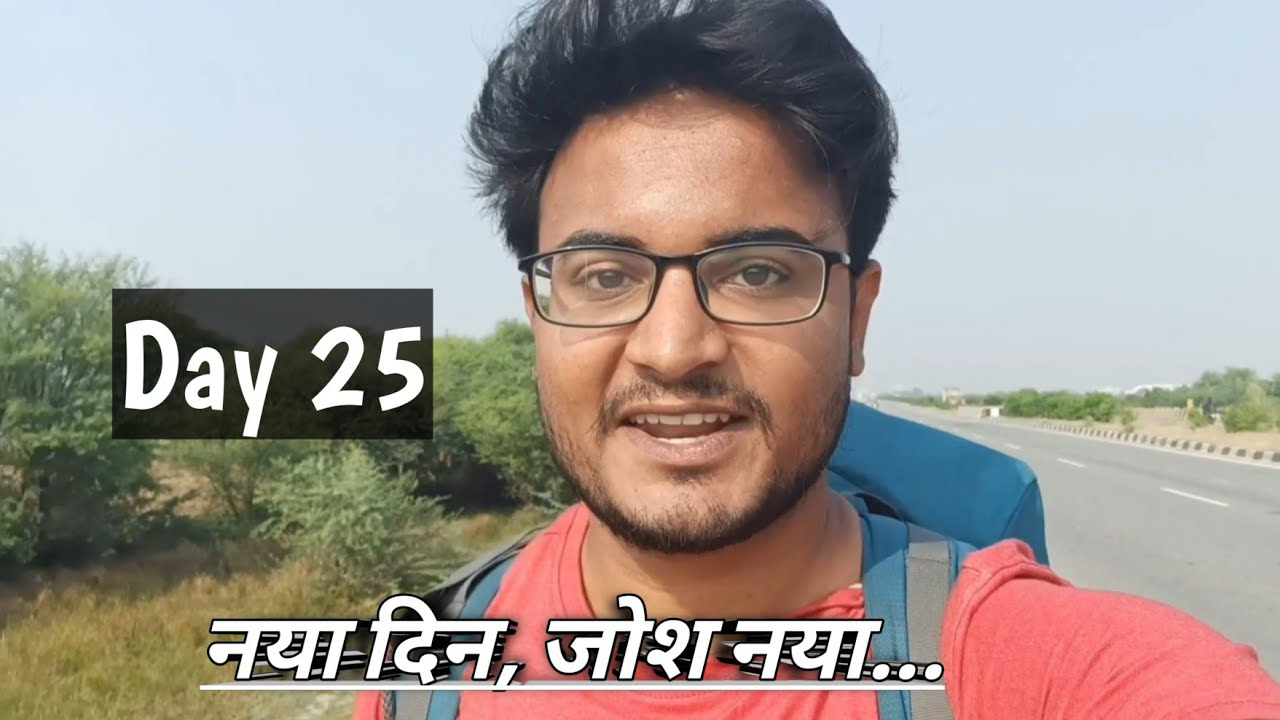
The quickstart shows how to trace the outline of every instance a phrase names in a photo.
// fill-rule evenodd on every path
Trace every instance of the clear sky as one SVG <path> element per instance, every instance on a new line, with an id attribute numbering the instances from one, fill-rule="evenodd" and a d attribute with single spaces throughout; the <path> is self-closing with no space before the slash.
<path id="1" fill-rule="evenodd" d="M 1269 0 L 1224 2 L 1090 2 L 1067 3 L 835 2 L 832 9 L 891 94 L 901 126 L 900 195 L 878 253 L 886 278 L 870 334 L 868 390 L 902 385 L 989 390 L 1024 386 L 1080 388 L 1191 381 L 1202 369 L 1239 365 L 1280 372 L 1280 5 Z M 517 274 L 468 184 L 462 130 L 490 54 L 500 45 L 518 2 L 151 0 L 0 0 L 0 245 L 28 239 L 56 252 L 122 252 L 145 260 L 164 285 L 191 287 L 435 287 L 437 333 L 483 334 L 502 318 L 522 316 Z"/>

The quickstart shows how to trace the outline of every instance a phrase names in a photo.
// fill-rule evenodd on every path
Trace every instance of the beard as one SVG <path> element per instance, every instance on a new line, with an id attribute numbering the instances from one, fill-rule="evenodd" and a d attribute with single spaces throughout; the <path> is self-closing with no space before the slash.
<path id="1" fill-rule="evenodd" d="M 829 388 L 815 396 L 826 399 L 813 414 L 800 420 L 800 427 L 786 428 L 789 436 L 802 441 L 796 457 L 777 457 L 777 434 L 768 405 L 757 394 L 722 379 L 701 376 L 666 386 L 638 382 L 609 398 L 592 428 L 596 447 L 602 447 L 607 434 L 617 426 L 617 415 L 627 404 L 672 395 L 712 400 L 749 411 L 762 429 L 766 446 L 773 451 L 773 462 L 763 478 L 741 478 L 755 487 L 754 496 L 742 507 L 732 508 L 716 503 L 700 504 L 695 512 L 678 503 L 662 509 L 630 509 L 612 498 L 598 462 L 559 428 L 539 386 L 538 404 L 554 465 L 595 517 L 623 542 L 639 550 L 668 554 L 696 554 L 716 551 L 742 542 L 763 531 L 790 512 L 821 478 L 840 440 L 849 403 L 850 377 L 843 373 L 828 383 Z M 668 479 L 672 484 L 694 487 L 709 480 L 698 473 L 673 472 Z"/>

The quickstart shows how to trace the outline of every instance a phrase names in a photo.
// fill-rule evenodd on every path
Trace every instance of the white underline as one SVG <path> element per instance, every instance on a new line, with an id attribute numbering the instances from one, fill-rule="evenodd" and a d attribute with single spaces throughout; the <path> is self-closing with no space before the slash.
<path id="1" fill-rule="evenodd" d="M 1178 490 L 1172 488 L 1162 487 L 1162 491 L 1197 501 L 1222 507 L 1229 507 L 1228 503 L 1212 499 L 1186 492 Z"/>
<path id="2" fill-rule="evenodd" d="M 501 691 L 665 691 L 680 692 L 703 691 L 816 691 L 945 690 L 944 684 L 924 681 L 914 682 L 886 681 L 882 682 L 842 680 L 828 681 L 633 681 L 588 682 L 584 681 L 536 681 L 505 686 Z M 425 685 L 412 681 L 312 681 L 278 682 L 246 681 L 200 686 L 200 690 L 221 691 L 360 691 L 378 689 L 395 689 L 405 691 L 449 690 L 466 691 L 494 691 L 500 689 L 490 682 L 468 681 L 441 681 Z"/>
<path id="3" fill-rule="evenodd" d="M 1057 460 L 1062 463 L 1081 468 L 1085 468 L 1085 465 L 1081 463 L 1064 458 L 1059 457 Z"/>

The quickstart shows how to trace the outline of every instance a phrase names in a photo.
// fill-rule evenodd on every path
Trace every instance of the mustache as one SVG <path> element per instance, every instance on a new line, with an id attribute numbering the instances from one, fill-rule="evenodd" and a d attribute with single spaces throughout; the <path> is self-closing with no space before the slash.
<path id="1" fill-rule="evenodd" d="M 638 380 L 609 396 L 603 405 L 595 425 L 596 432 L 602 435 L 615 426 L 624 408 L 637 403 L 654 401 L 666 397 L 712 401 L 732 408 L 735 413 L 755 416 L 760 422 L 766 433 L 771 433 L 773 427 L 772 414 L 768 405 L 759 394 L 738 383 L 722 377 L 703 375 L 693 377 L 673 383 L 657 383 Z"/>

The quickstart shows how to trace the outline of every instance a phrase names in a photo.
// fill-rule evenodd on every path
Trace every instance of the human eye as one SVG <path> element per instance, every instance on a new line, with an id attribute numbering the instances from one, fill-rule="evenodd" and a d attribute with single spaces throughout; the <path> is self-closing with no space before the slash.
<path id="1" fill-rule="evenodd" d="M 627 273 L 624 269 L 605 267 L 586 268 L 578 274 L 577 282 L 589 290 L 600 292 L 612 292 L 624 290 L 637 283 L 638 279 Z"/>
<path id="2" fill-rule="evenodd" d="M 644 286 L 648 278 L 642 265 L 629 257 L 620 257 L 615 253 L 575 256 L 571 266 L 565 268 L 566 289 L 570 290 L 582 300 L 603 300 L 616 298 L 627 295 Z"/>
<path id="3" fill-rule="evenodd" d="M 765 258 L 744 258 L 720 268 L 715 274 L 714 287 L 724 292 L 753 293 L 760 293 L 772 291 L 785 287 L 793 275 L 785 265 L 774 260 Z"/>
<path id="4" fill-rule="evenodd" d="M 786 282 L 790 277 L 786 270 L 773 263 L 760 261 L 754 261 L 735 270 L 726 279 L 727 283 L 748 288 L 764 288 L 774 286 Z"/>

